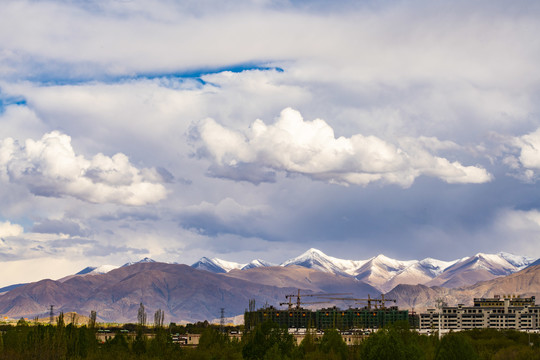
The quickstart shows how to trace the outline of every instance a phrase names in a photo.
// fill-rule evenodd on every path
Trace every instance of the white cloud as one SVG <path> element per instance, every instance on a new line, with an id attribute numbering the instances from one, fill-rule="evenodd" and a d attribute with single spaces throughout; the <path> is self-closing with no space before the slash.
<path id="1" fill-rule="evenodd" d="M 403 139 L 401 148 L 377 137 L 358 134 L 349 137 L 335 137 L 333 129 L 323 120 L 305 121 L 299 112 L 290 108 L 285 108 L 275 124 L 267 125 L 261 120 L 257 119 L 245 133 L 226 128 L 212 119 L 207 119 L 197 126 L 205 150 L 219 166 L 234 167 L 241 163 L 255 163 L 260 166 L 286 172 L 302 174 L 315 179 L 344 184 L 366 185 L 376 181 L 399 184 L 404 187 L 410 186 L 418 176 L 425 175 L 439 178 L 449 183 L 481 183 L 491 181 L 491 176 L 485 169 L 475 166 L 465 166 L 456 161 L 451 162 L 447 159 L 431 155 L 422 144 L 427 143 L 431 147 L 453 147 L 451 143 L 440 142 L 436 139 Z"/>
<path id="2" fill-rule="evenodd" d="M 52 197 L 70 196 L 93 203 L 112 203 L 128 205 L 142 205 L 159 201 L 166 197 L 166 189 L 159 181 L 160 177 L 155 170 L 147 169 L 137 169 L 130 162 L 126 155 L 119 153 L 111 157 L 100 154 L 95 155 L 92 159 L 87 159 L 83 156 L 75 154 L 70 137 L 57 131 L 53 131 L 44 135 L 40 140 L 27 139 L 22 146 L 12 138 L 6 138 L 0 142 L 0 180 L 25 185 L 33 194 Z"/>
<path id="3" fill-rule="evenodd" d="M 495 218 L 491 236 L 485 241 L 489 243 L 496 242 L 500 249 L 533 257 L 540 257 L 540 251 L 538 247 L 538 240 L 540 237 L 540 211 L 537 209 L 526 210 L 502 209 Z"/>
<path id="4" fill-rule="evenodd" d="M 475 163 L 471 149 L 486 142 L 486 134 L 524 134 L 537 126 L 539 77 L 538 7 L 533 0 L 510 7 L 489 0 L 440 2 L 419 1 L 343 6 L 339 1 L 327 6 L 270 1 L 261 6 L 238 2 L 154 0 L 71 2 L 61 1 L 7 1 L 0 12 L 0 177 L 1 218 L 41 220 L 33 230 L 95 236 L 96 244 L 85 244 L 101 256 L 112 250 L 107 243 L 150 250 L 151 256 L 192 244 L 199 256 L 208 255 L 212 245 L 248 252 L 254 237 L 292 241 L 277 247 L 301 252 L 313 236 L 304 236 L 322 220 L 310 213 L 311 209 L 332 208 L 326 214 L 329 223 L 339 223 L 341 216 L 363 226 L 319 226 L 320 240 L 332 245 L 336 238 L 377 240 L 377 251 L 368 240 L 362 248 L 385 253 L 390 250 L 434 256 L 434 249 L 448 256 L 466 256 L 472 242 L 463 240 L 471 227 L 485 229 L 484 224 L 500 206 L 529 207 L 532 188 L 506 178 L 490 186 L 445 187 L 445 182 L 483 182 L 490 175 Z M 25 139 L 37 139 L 56 128 L 71 136 L 74 147 L 53 170 L 44 159 L 27 156 Z M 523 144 L 493 155 L 493 146 L 477 153 L 503 160 L 527 182 L 536 180 L 535 150 L 539 148 L 520 138 Z M 189 156 L 192 149 L 184 136 L 191 122 L 208 117 L 217 120 L 205 151 L 213 164 Z M 404 247 L 388 239 L 388 224 L 399 224 L 400 230 L 425 224 L 447 237 L 432 236 L 420 247 L 409 246 L 416 236 L 396 237 Z M 165 167 L 175 178 L 167 185 L 168 197 L 153 206 L 121 209 L 114 205 L 136 200 L 145 205 L 158 198 L 163 180 L 146 167 Z M 298 109 L 306 119 L 323 118 L 320 122 L 301 121 L 297 130 L 267 122 L 287 106 Z M 217 72 L 185 80 L 181 75 L 244 65 L 279 66 L 285 71 Z M 393 183 L 406 187 L 422 175 L 444 180 L 418 182 L 407 191 L 397 188 L 328 187 L 322 181 L 344 184 Z M 22 241 L 14 255 L 47 253 L 49 262 L 62 256 L 43 245 Z M 83 231 L 45 219 L 69 219 L 92 232 Z M 256 136 L 247 126 L 258 117 L 265 132 Z M 142 199 L 136 184 L 150 184 L 149 199 Z M 205 229 L 210 235 L 177 227 L 179 222 Z M 361 223 L 368 213 L 385 214 L 378 219 Z M 493 161 L 488 170 L 498 175 L 500 163 Z M 26 240 L 58 235 L 24 234 Z M 399 221 L 406 211 L 418 222 Z M 3 139 L 10 137 L 21 140 L 9 146 Z M 261 245 L 258 257 L 267 253 L 269 246 Z M 251 182 L 221 181 L 217 177 Z M 487 242 L 482 251 L 498 245 Z M 15 238 L 6 240 L 15 250 Z M 117 220 L 102 220 L 107 213 Z M 482 205 L 471 210 L 471 201 Z M 141 214 L 122 216 L 121 211 Z"/>
<path id="5" fill-rule="evenodd" d="M 540 167 L 540 127 L 534 132 L 527 134 L 515 139 L 516 140 L 516 144 L 520 149 L 520 154 L 519 159 L 521 163 L 525 168 L 538 170 Z"/>
<path id="6" fill-rule="evenodd" d="M 50 257 L 43 257 L 39 258 L 35 258 L 13 261 L 2 261 L 2 272 L 9 275 L 0 279 L 0 287 L 6 286 L 19 283 L 24 283 L 46 279 L 57 279 L 82 270 L 80 259 L 75 260 L 60 258 L 56 258 L 52 261 Z"/>
<path id="7" fill-rule="evenodd" d="M 501 136 L 503 142 L 501 146 L 502 150 L 501 151 L 503 156 L 502 163 L 511 169 L 511 175 L 525 182 L 532 183 L 538 181 L 538 174 L 540 170 L 540 128 L 539 128 L 532 132 L 521 136 L 511 137 L 507 137 Z"/>
<path id="8" fill-rule="evenodd" d="M 17 236 L 23 233 L 23 227 L 17 224 L 12 224 L 11 222 L 7 221 L 5 222 L 0 222 L 0 238 L 15 236 Z"/>

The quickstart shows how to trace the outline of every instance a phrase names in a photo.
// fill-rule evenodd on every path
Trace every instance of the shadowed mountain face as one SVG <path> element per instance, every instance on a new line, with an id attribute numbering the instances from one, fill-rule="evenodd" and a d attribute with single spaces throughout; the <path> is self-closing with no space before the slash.
<path id="1" fill-rule="evenodd" d="M 528 267 L 532 267 L 535 266 L 540 265 L 540 259 L 537 259 L 537 260 L 530 264 Z"/>
<path id="2" fill-rule="evenodd" d="M 127 322 L 136 322 L 138 309 L 141 302 L 146 306 L 149 320 L 157 309 L 165 310 L 166 321 L 194 321 L 219 318 L 220 308 L 224 308 L 227 316 L 242 314 L 248 305 L 249 299 L 255 299 L 257 304 L 262 305 L 266 303 L 275 305 L 284 300 L 286 294 L 294 293 L 295 288 L 278 287 L 258 284 L 253 282 L 197 270 L 185 265 L 154 263 L 140 263 L 120 268 L 101 275 L 75 276 L 63 282 L 50 280 L 44 280 L 19 287 L 0 297 L 0 314 L 16 318 L 23 316 L 31 318 L 37 315 L 44 315 L 51 304 L 55 305 L 55 311 L 75 311 L 84 315 L 96 310 L 101 321 Z"/>
<path id="3" fill-rule="evenodd" d="M 458 288 L 428 287 L 424 285 L 399 285 L 387 294 L 387 298 L 397 299 L 397 305 L 404 308 L 414 308 L 418 310 L 422 310 L 431 307 L 435 307 L 437 298 L 440 298 L 451 306 L 460 303 L 471 305 L 474 298 L 483 297 L 491 297 L 495 295 L 510 295 L 533 296 L 540 298 L 540 265 L 528 267 L 521 271 L 507 276 L 497 278 L 487 281 L 482 281 L 470 286 Z"/>

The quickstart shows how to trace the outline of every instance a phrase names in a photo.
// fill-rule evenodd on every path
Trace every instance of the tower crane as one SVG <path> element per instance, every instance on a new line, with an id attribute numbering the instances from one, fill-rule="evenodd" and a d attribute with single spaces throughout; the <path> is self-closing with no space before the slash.
<path id="1" fill-rule="evenodd" d="M 396 299 L 389 299 L 385 297 L 385 294 L 381 294 L 381 299 L 373 298 L 368 294 L 367 300 L 366 298 L 338 297 L 344 295 L 351 295 L 351 293 L 338 293 L 316 294 L 301 294 L 300 288 L 296 294 L 292 294 L 286 295 L 287 302 L 280 303 L 280 306 L 287 305 L 289 310 L 293 308 L 293 299 L 296 299 L 296 309 L 300 308 L 302 304 L 312 304 L 327 303 L 333 300 L 348 301 L 353 301 L 358 304 L 361 303 L 367 303 L 367 309 L 371 310 L 372 306 L 376 309 L 386 309 L 386 302 L 396 302 Z M 308 302 L 302 301 L 302 297 L 315 297 L 319 300 L 323 300 L 325 301 Z"/>
<path id="2" fill-rule="evenodd" d="M 287 305 L 289 310 L 293 308 L 293 298 L 297 299 L 296 300 L 296 308 L 299 309 L 302 304 L 307 304 L 326 303 L 330 301 L 305 302 L 301 300 L 304 297 L 313 297 L 326 299 L 331 300 L 335 300 L 331 297 L 334 296 L 351 295 L 351 293 L 339 293 L 317 294 L 301 294 L 301 290 L 299 288 L 297 294 L 292 294 L 286 295 L 287 302 L 280 303 L 280 305 Z"/>

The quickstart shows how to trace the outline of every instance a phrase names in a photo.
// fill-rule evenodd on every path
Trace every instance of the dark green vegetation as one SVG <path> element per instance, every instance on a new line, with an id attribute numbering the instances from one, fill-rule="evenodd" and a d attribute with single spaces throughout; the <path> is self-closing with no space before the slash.
<path id="1" fill-rule="evenodd" d="M 329 328 L 319 340 L 309 332 L 298 347 L 287 329 L 270 322 L 261 323 L 237 340 L 232 340 L 207 322 L 184 326 L 159 327 L 150 329 L 140 325 L 129 324 L 122 328 L 111 329 L 107 340 L 102 343 L 97 340 L 96 333 L 98 329 L 93 327 L 65 325 L 61 316 L 56 326 L 46 325 L 30 326 L 22 320 L 15 326 L 0 326 L 0 359 L 44 359 L 186 359 L 204 360 L 219 359 L 244 359 L 248 360 L 299 359 L 313 360 L 322 359 L 338 360 L 355 359 L 398 360 L 402 359 L 443 360 L 491 359 L 540 360 L 540 335 L 514 331 L 476 330 L 447 334 L 440 342 L 436 336 L 421 335 L 408 329 L 408 322 L 398 322 L 373 334 L 360 343 L 347 346 L 337 331 Z M 181 347 L 172 341 L 171 333 L 202 333 L 198 348 Z M 137 335 L 126 336 L 127 330 Z"/>

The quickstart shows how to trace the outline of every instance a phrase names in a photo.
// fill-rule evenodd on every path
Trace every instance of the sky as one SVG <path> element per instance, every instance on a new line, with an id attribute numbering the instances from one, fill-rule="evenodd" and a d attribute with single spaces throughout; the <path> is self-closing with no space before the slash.
<path id="1" fill-rule="evenodd" d="M 204 256 L 244 263 L 259 258 L 278 264 L 314 247 L 334 257 L 359 260 L 382 254 L 401 260 L 432 258 L 451 260 L 476 254 L 502 251 L 540 258 L 540 5 L 539 1 L 466 0 L 306 1 L 283 0 L 191 1 L 93 0 L 21 1 L 4 0 L 0 17 L 0 286 L 68 275 L 90 266 L 117 265 L 147 257 L 160 261 L 191 264 Z"/>

